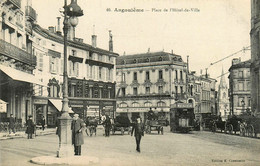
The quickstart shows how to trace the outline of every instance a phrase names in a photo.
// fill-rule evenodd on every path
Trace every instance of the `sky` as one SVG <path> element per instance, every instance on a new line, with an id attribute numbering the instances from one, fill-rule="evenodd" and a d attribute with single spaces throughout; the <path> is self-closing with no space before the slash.
<path id="1" fill-rule="evenodd" d="M 189 55 L 189 64 L 190 70 L 200 74 L 201 70 L 205 75 L 205 68 L 208 68 L 208 73 L 219 82 L 221 73 L 223 67 L 224 73 L 228 72 L 232 59 L 240 57 L 242 61 L 250 59 L 251 55 L 250 50 L 241 52 L 214 65 L 209 65 L 240 50 L 244 47 L 250 46 L 250 10 L 251 5 L 249 0 L 78 0 L 78 4 L 82 8 L 84 15 L 79 18 L 79 23 L 76 28 L 76 37 L 83 38 L 85 43 L 91 44 L 91 35 L 97 35 L 97 47 L 108 50 L 109 30 L 112 30 L 113 38 L 114 51 L 120 55 L 127 54 L 142 53 L 146 53 L 150 47 L 150 52 L 163 51 L 180 55 L 186 60 Z M 57 17 L 62 17 L 59 11 L 64 7 L 64 0 L 32 0 L 32 6 L 38 14 L 37 23 L 44 28 L 48 29 L 48 26 L 57 26 Z M 119 12 L 119 9 L 132 9 L 135 8 L 143 12 Z M 225 74 L 226 82 L 228 82 L 227 78 L 228 74 Z M 69 5 L 71 0 L 68 0 Z"/>

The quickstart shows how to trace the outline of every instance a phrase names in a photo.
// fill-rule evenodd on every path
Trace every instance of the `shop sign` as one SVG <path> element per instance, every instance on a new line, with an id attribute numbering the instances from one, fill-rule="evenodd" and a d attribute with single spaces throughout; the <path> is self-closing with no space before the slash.
<path id="1" fill-rule="evenodd" d="M 88 104 L 91 105 L 99 105 L 99 101 L 88 101 Z"/>
<path id="2" fill-rule="evenodd" d="M 83 101 L 81 100 L 71 100 L 68 102 L 72 105 L 83 105 Z"/>
<path id="3" fill-rule="evenodd" d="M 34 99 L 34 104 L 47 104 L 48 102 L 48 100 L 42 99 Z"/>
<path id="4" fill-rule="evenodd" d="M 113 105 L 113 102 L 108 101 L 104 101 L 103 104 L 104 105 L 111 105 L 109 106 Z"/>

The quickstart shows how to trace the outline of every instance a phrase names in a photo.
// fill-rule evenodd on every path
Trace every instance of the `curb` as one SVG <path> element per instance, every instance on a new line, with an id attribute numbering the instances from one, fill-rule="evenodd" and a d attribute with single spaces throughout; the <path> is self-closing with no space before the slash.
<path id="1" fill-rule="evenodd" d="M 60 158 L 53 156 L 39 156 L 41 157 L 36 157 L 31 159 L 30 162 L 35 164 L 42 165 L 86 165 L 90 164 L 99 163 L 99 159 L 97 157 L 85 156 L 73 156 L 64 158 Z"/>

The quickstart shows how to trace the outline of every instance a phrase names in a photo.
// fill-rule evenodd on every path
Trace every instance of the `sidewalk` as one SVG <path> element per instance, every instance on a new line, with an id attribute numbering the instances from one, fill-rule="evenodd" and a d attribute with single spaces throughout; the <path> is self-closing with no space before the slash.
<path id="1" fill-rule="evenodd" d="M 23 138 L 27 138 L 27 133 L 26 135 L 25 131 L 19 131 L 14 134 L 12 133 L 10 134 L 7 132 L 0 133 L 0 141 L 3 140 L 10 139 Z M 44 131 L 39 129 L 36 130 L 36 137 L 39 136 L 45 135 L 54 134 L 56 133 L 56 129 L 54 128 L 46 128 Z M 35 134 L 32 136 L 35 137 Z"/>

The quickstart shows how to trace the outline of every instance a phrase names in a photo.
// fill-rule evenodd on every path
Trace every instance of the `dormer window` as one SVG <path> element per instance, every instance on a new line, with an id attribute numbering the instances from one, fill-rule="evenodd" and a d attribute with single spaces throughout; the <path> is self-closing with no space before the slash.
<path id="1" fill-rule="evenodd" d="M 134 59 L 133 63 L 137 63 L 137 59 Z"/>
<path id="2" fill-rule="evenodd" d="M 159 61 L 162 61 L 162 57 L 159 57 Z"/>
<path id="3" fill-rule="evenodd" d="M 148 58 L 147 57 L 146 62 L 150 62 L 150 59 Z"/>

